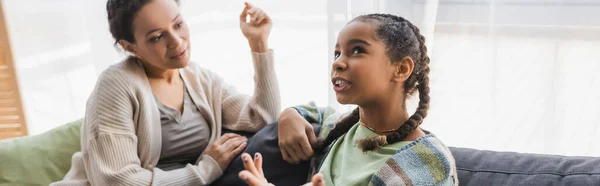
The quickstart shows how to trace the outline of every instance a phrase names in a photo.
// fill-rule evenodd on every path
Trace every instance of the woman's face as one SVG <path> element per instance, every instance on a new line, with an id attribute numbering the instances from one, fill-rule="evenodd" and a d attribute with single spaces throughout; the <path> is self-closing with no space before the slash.
<path id="1" fill-rule="evenodd" d="M 126 41 L 121 43 L 127 51 L 132 53 L 147 64 L 162 69 L 175 69 L 184 67 L 188 65 L 190 58 L 190 50 L 191 50 L 189 29 L 182 16 L 178 4 L 173 0 L 153 0 L 141 8 L 134 18 L 132 27 L 135 43 L 130 43 Z"/>

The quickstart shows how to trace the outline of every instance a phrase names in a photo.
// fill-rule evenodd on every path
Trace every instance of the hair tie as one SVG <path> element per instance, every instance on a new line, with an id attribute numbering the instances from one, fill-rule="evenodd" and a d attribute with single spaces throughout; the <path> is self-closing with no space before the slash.
<path id="1" fill-rule="evenodd" d="M 388 144 L 387 141 L 387 136 L 385 135 L 381 135 L 379 136 L 378 137 L 378 141 L 380 146 L 384 146 Z"/>

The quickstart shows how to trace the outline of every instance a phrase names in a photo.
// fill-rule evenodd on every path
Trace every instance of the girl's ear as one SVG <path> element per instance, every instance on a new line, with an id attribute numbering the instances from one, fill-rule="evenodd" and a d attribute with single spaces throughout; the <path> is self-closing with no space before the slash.
<path id="1" fill-rule="evenodd" d="M 414 67 L 414 62 L 412 58 L 408 56 L 407 56 L 392 64 L 396 67 L 395 68 L 394 74 L 392 80 L 394 82 L 400 83 L 405 81 L 409 78 L 413 71 Z"/>

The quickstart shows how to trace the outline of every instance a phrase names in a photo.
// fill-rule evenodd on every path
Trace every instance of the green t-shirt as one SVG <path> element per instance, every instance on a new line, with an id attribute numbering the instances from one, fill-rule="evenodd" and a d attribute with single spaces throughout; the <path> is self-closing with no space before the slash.
<path id="1" fill-rule="evenodd" d="M 338 141 L 333 146 L 323 163 L 320 169 L 320 173 L 322 173 L 326 185 L 341 185 L 345 186 L 356 185 L 368 185 L 371 178 L 391 156 L 397 152 L 401 148 L 412 142 L 413 141 L 404 141 L 386 145 L 375 151 L 366 153 L 361 151 L 355 144 L 356 141 L 361 139 L 379 136 L 360 124 L 355 124 L 345 135 L 340 137 Z"/>

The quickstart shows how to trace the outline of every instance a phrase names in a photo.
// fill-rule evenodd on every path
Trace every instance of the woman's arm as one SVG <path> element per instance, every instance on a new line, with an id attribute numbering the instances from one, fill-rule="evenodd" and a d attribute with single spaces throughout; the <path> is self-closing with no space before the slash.
<path id="1" fill-rule="evenodd" d="M 255 74 L 254 78 L 255 84 L 254 93 L 251 97 L 247 95 L 237 92 L 236 88 L 228 84 L 220 77 L 213 73 L 208 73 L 212 76 L 213 82 L 213 87 L 221 87 L 220 93 L 222 105 L 223 127 L 233 130 L 255 132 L 263 128 L 266 124 L 274 122 L 278 116 L 281 109 L 281 104 L 279 88 L 273 65 L 273 51 L 266 53 L 252 53 L 255 69 Z"/>
<path id="2" fill-rule="evenodd" d="M 230 129 L 255 132 L 263 128 L 266 124 L 274 122 L 279 114 L 281 101 L 278 83 L 274 68 L 273 51 L 268 49 L 268 36 L 272 26 L 272 22 L 268 15 L 260 9 L 246 2 L 246 7 L 242 12 L 240 16 L 240 27 L 244 35 L 248 40 L 252 53 L 252 57 L 255 73 L 254 80 L 255 84 L 254 93 L 252 97 L 240 94 L 232 86 L 228 85 L 219 77 L 215 74 L 212 74 L 214 81 L 215 87 L 222 87 L 221 95 L 222 99 L 223 122 L 223 126 Z M 250 15 L 250 21 L 246 22 L 247 15 Z"/>
<path id="3" fill-rule="evenodd" d="M 218 163 L 209 156 L 204 155 L 197 165 L 189 165 L 184 168 L 171 171 L 163 171 L 157 168 L 141 166 L 139 154 L 149 152 L 138 152 L 139 139 L 136 133 L 136 125 L 133 120 L 134 116 L 134 105 L 138 106 L 139 101 L 135 96 L 135 89 L 125 72 L 115 69 L 109 69 L 99 77 L 98 82 L 87 103 L 84 128 L 83 151 L 87 177 L 91 185 L 174 185 L 189 184 L 206 185 L 217 179 L 222 173 Z M 141 124 L 145 124 L 142 120 Z"/>

